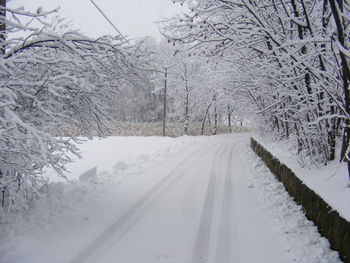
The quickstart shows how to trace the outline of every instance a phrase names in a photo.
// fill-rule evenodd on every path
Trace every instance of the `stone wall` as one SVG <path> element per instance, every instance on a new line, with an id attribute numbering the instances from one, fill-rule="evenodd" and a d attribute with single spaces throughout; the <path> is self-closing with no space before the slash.
<path id="1" fill-rule="evenodd" d="M 302 206 L 308 219 L 313 221 L 318 228 L 321 235 L 327 238 L 331 245 L 332 249 L 339 251 L 341 259 L 346 263 L 350 263 L 350 223 L 339 215 L 339 213 L 333 210 L 321 197 L 308 187 L 294 174 L 292 170 L 282 163 L 277 159 L 254 139 L 251 137 L 251 147 L 256 153 L 265 163 L 278 180 L 280 180 L 284 185 L 289 194 L 293 197 L 296 202 Z"/>

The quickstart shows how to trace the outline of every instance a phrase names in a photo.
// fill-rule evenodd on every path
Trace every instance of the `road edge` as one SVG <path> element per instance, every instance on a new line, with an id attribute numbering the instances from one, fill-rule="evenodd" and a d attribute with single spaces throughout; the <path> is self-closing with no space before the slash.
<path id="1" fill-rule="evenodd" d="M 308 219 L 314 222 L 322 236 L 326 237 L 330 241 L 331 248 L 338 251 L 342 260 L 346 263 L 350 263 L 350 223 L 342 217 L 316 193 L 305 185 L 295 174 L 292 170 L 282 163 L 260 144 L 251 136 L 250 146 L 253 150 L 262 160 L 279 181 L 282 182 L 290 196 L 294 198 L 295 202 L 302 206 L 305 213 Z"/>

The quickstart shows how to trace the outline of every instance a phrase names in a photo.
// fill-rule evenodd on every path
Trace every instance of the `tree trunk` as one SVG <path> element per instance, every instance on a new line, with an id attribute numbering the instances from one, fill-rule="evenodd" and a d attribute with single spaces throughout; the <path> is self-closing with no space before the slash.
<path id="1" fill-rule="evenodd" d="M 214 134 L 212 135 L 216 135 L 217 133 L 218 125 L 217 127 L 218 123 L 218 119 L 217 108 L 216 100 L 216 96 L 215 94 L 213 98 L 214 106 L 214 128 L 212 133 Z"/>
<path id="2" fill-rule="evenodd" d="M 210 103 L 207 107 L 205 113 L 202 123 L 201 130 L 201 135 L 204 135 L 204 131 L 206 119 L 207 119 L 210 108 L 212 104 L 212 102 L 210 102 Z"/>
<path id="3" fill-rule="evenodd" d="M 344 6 L 346 3 L 342 0 L 330 0 L 329 2 L 331 7 L 332 13 L 335 23 L 337 32 L 337 36 L 339 44 L 346 50 L 348 48 L 346 44 L 348 38 L 347 34 L 350 32 L 345 32 L 345 23 L 344 18 L 340 12 L 344 12 Z M 350 73 L 349 62 L 345 54 L 339 49 L 339 54 L 341 59 L 342 73 L 343 90 L 344 98 L 345 109 L 348 116 L 350 116 L 350 98 L 349 89 Z M 348 169 L 348 175 L 350 180 L 350 166 L 349 157 L 347 153 L 349 147 L 350 131 L 350 121 L 348 117 L 345 122 L 341 155 L 341 160 L 347 161 Z"/>
<path id="4" fill-rule="evenodd" d="M 5 47 L 4 42 L 6 38 L 6 25 L 2 19 L 0 19 L 0 55 L 4 55 L 5 53 Z M 3 185 L 0 189 L 1 190 L 0 197 L 1 206 L 4 207 L 5 205 L 6 187 Z M 6 11 L 4 10 L 0 10 L 0 16 L 1 18 L 5 18 L 6 14 Z M 6 0 L 0 0 L 0 6 L 2 7 L 6 7 Z M 0 183 L 4 175 L 0 169 Z"/>
<path id="5" fill-rule="evenodd" d="M 228 124 L 229 132 L 231 135 L 232 131 L 232 127 L 231 118 L 232 112 L 230 108 L 230 105 L 228 105 L 227 108 L 228 112 L 227 110 L 228 116 Z"/>
<path id="6" fill-rule="evenodd" d="M 167 69 L 165 66 L 164 81 L 164 90 L 163 107 L 163 130 L 162 135 L 165 136 L 166 134 L 166 115 L 167 99 L 166 101 L 167 97 Z"/>
<path id="7" fill-rule="evenodd" d="M 186 90 L 185 103 L 184 121 L 185 121 L 184 124 L 184 134 L 187 135 L 188 135 L 189 118 L 189 88 L 187 82 L 186 83 L 186 88 L 185 86 Z"/>
<path id="8" fill-rule="evenodd" d="M 0 199 L 1 207 L 4 207 L 5 199 L 5 186 L 1 186 L 0 190 L 1 189 Z M 3 174 L 1 170 L 0 171 L 0 183 L 2 178 L 3 178 Z"/>
<path id="9" fill-rule="evenodd" d="M 285 121 L 285 134 L 287 139 L 289 139 L 290 134 L 289 127 L 288 119 L 288 115 L 285 113 L 285 117 L 284 115 Z"/>
<path id="10" fill-rule="evenodd" d="M 4 44 L 6 37 L 6 25 L 4 21 L 1 21 L 2 19 L 0 21 L 0 55 L 4 55 L 5 53 L 5 44 Z M 6 0 L 0 0 L 0 6 L 6 8 Z M 6 11 L 4 10 L 0 10 L 0 17 L 1 17 L 5 18 L 6 14 Z"/>

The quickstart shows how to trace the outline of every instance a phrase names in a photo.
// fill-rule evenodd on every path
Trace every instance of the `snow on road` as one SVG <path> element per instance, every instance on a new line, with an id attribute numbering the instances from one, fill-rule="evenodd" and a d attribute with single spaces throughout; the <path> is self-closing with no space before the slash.
<path id="1" fill-rule="evenodd" d="M 157 262 L 182 263 L 201 263 L 210 262 L 221 263 L 238 262 L 246 263 L 331 262 L 339 262 L 336 253 L 329 250 L 327 241 L 320 237 L 312 223 L 306 220 L 300 209 L 294 209 L 290 216 L 298 219 L 299 225 L 293 226 L 298 234 L 285 238 L 290 221 L 276 221 L 270 212 L 278 211 L 281 215 L 289 209 L 284 203 L 292 202 L 289 197 L 284 195 L 282 188 L 278 188 L 281 198 L 281 204 L 275 203 L 269 208 L 270 198 L 262 198 L 263 194 L 257 188 L 269 183 L 274 184 L 273 177 L 265 171 L 259 176 L 254 175 L 251 153 L 247 150 L 248 136 L 244 135 L 211 137 L 183 150 L 181 154 L 169 158 L 157 166 L 142 172 L 135 179 L 116 189 L 107 184 L 101 184 L 104 193 L 84 207 L 85 216 L 72 219 L 67 225 L 15 253 L 0 256 L 0 262 L 15 263 L 149 263 Z M 303 247 L 296 245 L 301 238 L 306 242 Z M 309 249 L 313 254 L 305 258 L 303 253 Z M 262 166 L 255 160 L 254 165 Z M 276 206 L 281 206 L 280 210 L 276 210 Z M 264 175 L 265 181 L 260 177 Z"/>

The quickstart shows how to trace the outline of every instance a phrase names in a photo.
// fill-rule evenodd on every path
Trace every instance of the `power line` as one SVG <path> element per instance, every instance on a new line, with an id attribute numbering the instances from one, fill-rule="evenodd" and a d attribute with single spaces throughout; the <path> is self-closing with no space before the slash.
<path id="1" fill-rule="evenodd" d="M 128 41 L 124 36 L 112 22 L 102 10 L 93 0 L 90 0 L 90 1 L 98 10 L 104 17 L 109 23 L 116 31 L 124 40 L 128 42 Z"/>

